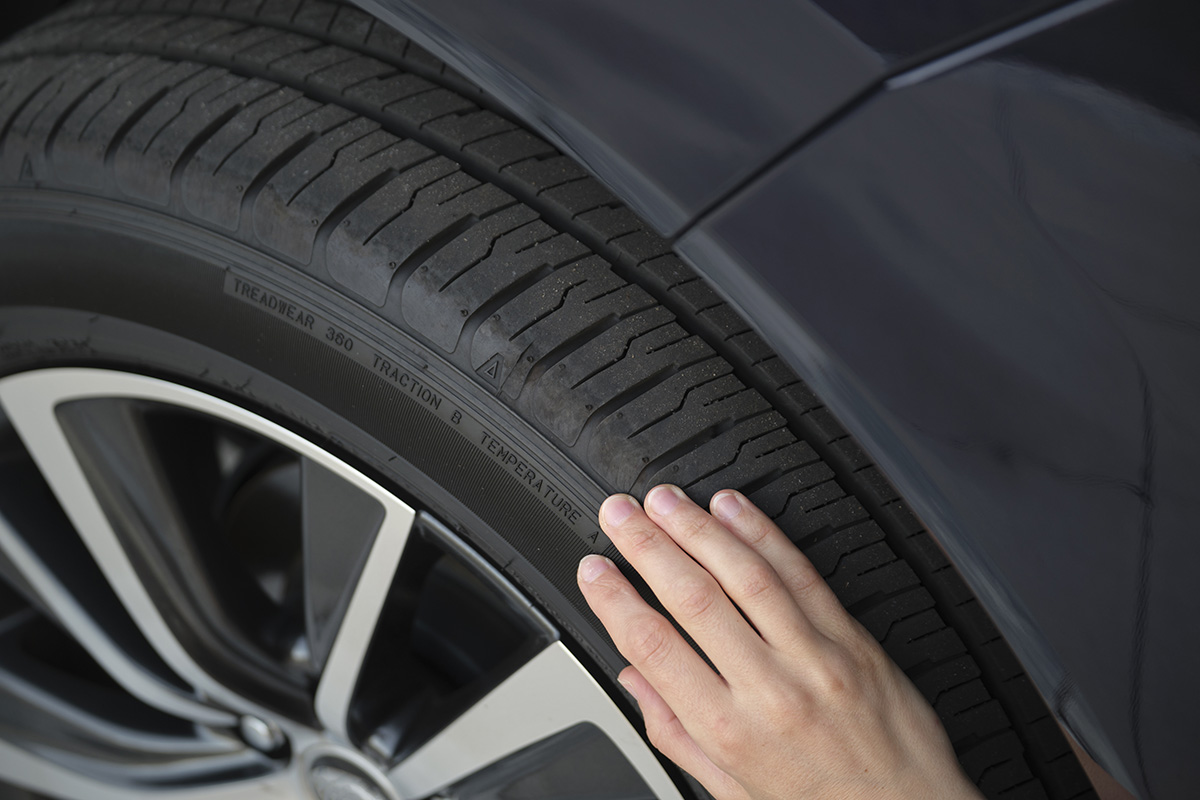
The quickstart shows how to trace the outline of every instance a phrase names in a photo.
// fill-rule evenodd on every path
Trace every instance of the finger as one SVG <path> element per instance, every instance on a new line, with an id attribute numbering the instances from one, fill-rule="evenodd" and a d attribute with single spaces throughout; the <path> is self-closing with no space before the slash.
<path id="1" fill-rule="evenodd" d="M 646 499 L 646 510 L 650 519 L 661 527 L 681 548 L 714 576 L 724 591 L 741 609 L 766 641 L 775 645 L 813 637 L 815 631 L 777 571 L 767 560 L 706 511 L 694 503 L 678 487 L 663 485 L 651 489 Z"/>
<path id="2" fill-rule="evenodd" d="M 713 514 L 728 529 L 773 566 L 801 610 L 819 629 L 828 632 L 832 629 L 844 630 L 851 619 L 823 578 L 806 556 L 786 536 L 772 520 L 739 492 L 732 490 L 724 490 L 714 495 L 710 503 Z"/>
<path id="3" fill-rule="evenodd" d="M 649 519 L 635 500 L 627 495 L 613 495 L 601 505 L 600 524 L 611 541 L 645 580 L 665 609 L 674 617 L 725 676 L 746 671 L 748 665 L 765 660 L 766 648 L 762 640 L 737 610 L 712 575 L 681 549 L 659 526 Z"/>
<path id="4" fill-rule="evenodd" d="M 647 736 L 653 745 L 679 767 L 693 776 L 716 798 L 744 798 L 749 797 L 739 783 L 714 764 L 692 737 L 670 706 L 646 679 L 633 667 L 629 667 L 621 672 L 618 679 L 636 699 L 642 712 L 646 728 Z"/>
<path id="5" fill-rule="evenodd" d="M 610 560 L 601 556 L 592 555 L 584 558 L 579 565 L 578 582 L 585 599 L 610 635 L 621 654 L 635 666 L 677 712 L 698 721 L 706 719 L 713 710 L 724 708 L 729 696 L 725 683 L 700 657 L 667 620 L 646 603 Z"/>

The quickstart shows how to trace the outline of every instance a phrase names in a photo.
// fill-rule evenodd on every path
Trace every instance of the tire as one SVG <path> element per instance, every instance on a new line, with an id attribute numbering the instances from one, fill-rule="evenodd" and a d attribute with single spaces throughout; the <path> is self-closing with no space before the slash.
<path id="1" fill-rule="evenodd" d="M 0 225 L 4 238 L 0 371 L 8 375 L 49 367 L 114 367 L 201 389 L 300 432 L 437 516 L 495 565 L 558 626 L 570 648 L 632 714 L 613 678 L 623 663 L 574 588 L 575 564 L 588 551 L 618 557 L 593 522 L 601 498 L 615 490 L 640 495 L 658 482 L 675 482 L 700 502 L 722 487 L 738 488 L 774 517 L 820 569 L 847 608 L 877 637 L 938 711 L 968 774 L 990 798 L 1084 797 L 1092 790 L 1056 723 L 984 611 L 908 507 L 826 409 L 750 327 L 628 210 L 573 162 L 510 119 L 476 88 L 406 39 L 354 8 L 323 2 L 137 2 L 79 2 L 0 47 Z"/>

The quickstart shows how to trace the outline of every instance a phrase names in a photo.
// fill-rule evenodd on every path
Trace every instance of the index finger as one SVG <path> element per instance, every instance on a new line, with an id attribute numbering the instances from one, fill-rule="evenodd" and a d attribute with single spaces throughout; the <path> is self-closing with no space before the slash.
<path id="1" fill-rule="evenodd" d="M 667 611 L 676 619 L 727 679 L 746 673 L 748 666 L 765 661 L 766 645 L 758 634 L 738 611 L 713 575 L 689 555 L 627 495 L 612 495 L 601 506 L 600 523 L 614 545 L 643 578 Z"/>

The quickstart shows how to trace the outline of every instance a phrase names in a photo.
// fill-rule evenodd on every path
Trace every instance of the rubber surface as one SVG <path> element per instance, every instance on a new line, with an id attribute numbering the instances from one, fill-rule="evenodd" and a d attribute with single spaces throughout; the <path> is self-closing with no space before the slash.
<path id="1" fill-rule="evenodd" d="M 721 488 L 738 487 L 769 512 L 819 567 L 848 609 L 864 623 L 936 707 L 968 773 L 991 798 L 1083 797 L 1092 790 L 1046 707 L 974 597 L 911 512 L 829 412 L 748 326 L 654 234 L 575 164 L 489 106 L 486 98 L 406 39 L 352 8 L 321 2 L 90 2 L 71 6 L 0 47 L 0 186 L 60 190 L 115 199 L 205 227 L 272 256 L 357 302 L 473 376 L 476 391 L 512 408 L 603 489 L 643 493 L 658 482 L 678 483 L 699 501 Z"/>

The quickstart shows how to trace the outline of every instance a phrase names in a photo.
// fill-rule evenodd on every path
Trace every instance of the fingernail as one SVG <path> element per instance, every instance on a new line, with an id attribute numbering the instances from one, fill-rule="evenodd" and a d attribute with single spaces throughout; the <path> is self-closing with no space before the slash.
<path id="1" fill-rule="evenodd" d="M 731 520 L 741 513 L 742 506 L 738 498 L 733 492 L 728 493 L 719 494 L 713 502 L 713 509 L 715 516 L 723 520 Z"/>
<path id="2" fill-rule="evenodd" d="M 655 514 L 663 516 L 670 514 L 679 503 L 682 493 L 677 487 L 666 485 L 653 488 L 647 497 L 646 504 Z"/>
<path id="3" fill-rule="evenodd" d="M 639 698 L 631 683 L 622 678 L 618 678 L 619 682 L 630 695 L 636 700 Z"/>
<path id="4" fill-rule="evenodd" d="M 579 564 L 578 573 L 581 580 L 585 583 L 590 583 L 594 581 L 602 574 L 615 565 L 612 561 L 605 557 L 593 554 L 584 557 Z"/>
<path id="5" fill-rule="evenodd" d="M 628 495 L 616 494 L 606 499 L 601 508 L 601 515 L 605 523 L 612 526 L 619 526 L 631 516 L 637 508 L 636 501 Z"/>

